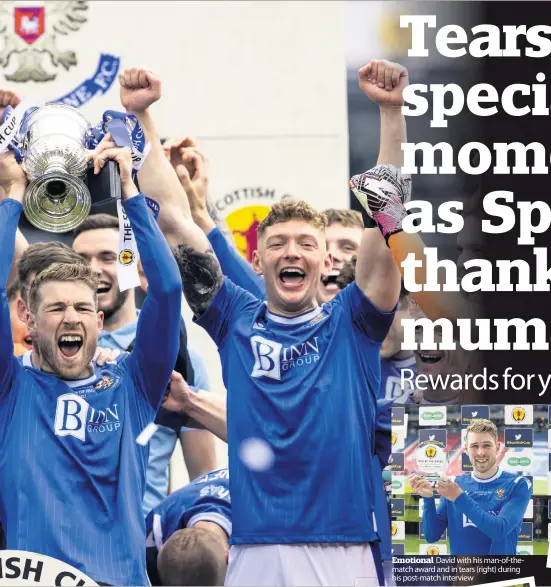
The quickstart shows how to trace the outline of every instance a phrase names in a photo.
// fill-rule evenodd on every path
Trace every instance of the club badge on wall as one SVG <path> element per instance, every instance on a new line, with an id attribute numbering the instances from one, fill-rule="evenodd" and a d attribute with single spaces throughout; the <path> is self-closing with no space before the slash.
<path id="1" fill-rule="evenodd" d="M 42 6 L 15 6 L 13 1 L 0 1 L 0 65 L 6 80 L 17 83 L 34 82 L 49 82 L 55 80 L 61 68 L 67 71 L 79 64 L 75 50 L 61 50 L 57 43 L 60 36 L 68 36 L 78 32 L 88 19 L 86 14 L 91 4 L 85 0 L 45 1 Z M 98 64 L 94 73 L 66 95 L 50 101 L 63 103 L 78 108 L 96 96 L 106 93 L 116 79 L 120 64 L 120 58 L 109 54 L 100 54 Z"/>

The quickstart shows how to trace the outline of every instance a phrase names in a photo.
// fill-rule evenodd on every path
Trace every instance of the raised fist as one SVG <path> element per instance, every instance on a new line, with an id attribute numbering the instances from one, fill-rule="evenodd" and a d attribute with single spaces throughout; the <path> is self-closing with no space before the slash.
<path id="1" fill-rule="evenodd" d="M 363 92 L 374 102 L 382 107 L 400 107 L 404 104 L 403 95 L 403 90 L 409 83 L 407 70 L 403 65 L 384 60 L 372 60 L 358 71 L 358 75 L 359 85 Z"/>
<path id="2" fill-rule="evenodd" d="M 121 104 L 128 112 L 137 116 L 144 113 L 154 102 L 158 101 L 161 96 L 161 80 L 154 73 L 147 69 L 134 67 L 135 68 L 125 69 L 119 76 Z"/>
<path id="3" fill-rule="evenodd" d="M 94 169 L 94 173 L 98 174 L 105 164 L 107 160 L 112 160 L 118 163 L 122 192 L 122 199 L 125 200 L 138 194 L 138 191 L 133 181 L 132 174 L 132 153 L 130 147 L 118 147 L 114 141 L 110 133 L 108 133 L 97 146 L 95 150 L 89 153 L 89 158 L 93 161 Z"/>

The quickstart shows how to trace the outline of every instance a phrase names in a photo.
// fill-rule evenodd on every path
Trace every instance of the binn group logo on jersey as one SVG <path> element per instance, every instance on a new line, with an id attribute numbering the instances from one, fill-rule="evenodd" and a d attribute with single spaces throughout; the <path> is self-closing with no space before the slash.
<path id="1" fill-rule="evenodd" d="M 86 400 L 74 393 L 61 395 L 57 401 L 55 420 L 55 434 L 61 437 L 72 436 L 84 442 L 86 439 L 86 433 L 94 434 L 99 433 L 113 432 L 121 428 L 121 423 L 118 404 L 114 404 L 108 407 L 104 410 L 97 410 L 91 407 Z"/>
<path id="2" fill-rule="evenodd" d="M 318 341 L 318 337 L 314 337 L 308 340 L 289 347 L 285 347 L 280 343 L 275 342 L 258 335 L 253 335 L 250 340 L 255 361 L 251 377 L 267 377 L 277 380 L 281 380 L 283 372 L 293 368 L 299 368 L 316 363 L 320 358 L 320 354 Z"/>

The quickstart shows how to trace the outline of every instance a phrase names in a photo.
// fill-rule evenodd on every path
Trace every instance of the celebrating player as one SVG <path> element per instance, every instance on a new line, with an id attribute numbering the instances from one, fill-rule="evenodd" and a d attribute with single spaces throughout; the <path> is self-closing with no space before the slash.
<path id="1" fill-rule="evenodd" d="M 177 255 L 187 300 L 200 325 L 206 328 L 219 347 L 228 397 L 228 435 L 233 527 L 227 585 L 353 584 L 356 577 L 378 580 L 370 545 L 379 541 L 373 523 L 373 434 L 380 373 L 379 349 L 391 325 L 400 288 L 400 274 L 377 228 L 366 229 L 362 237 L 355 282 L 322 308 L 315 301 L 321 276 L 331 271 L 331 256 L 327 253 L 324 234 L 326 218 L 305 203 L 286 200 L 276 204 L 258 229 L 259 246 L 253 262 L 256 272 L 264 276 L 267 295 L 266 304 L 226 279 L 206 237 L 193 221 L 185 195 L 175 175 L 180 192 L 171 189 L 171 197 L 161 203 L 160 226 Z M 144 165 L 152 165 L 161 148 L 154 125 L 146 119 L 140 122 L 153 148 Z M 350 493 L 351 484 L 363 488 L 339 506 L 333 496 Z M 207 176 L 198 157 L 194 179 L 199 184 L 206 184 Z"/>
<path id="2" fill-rule="evenodd" d="M 100 167 L 110 158 L 119 164 L 125 211 L 133 227 L 150 290 L 140 316 L 134 352 L 99 370 L 92 362 L 104 315 L 97 311 L 97 279 L 91 269 L 82 264 L 53 264 L 33 280 L 29 293 L 29 330 L 33 340 L 32 363 L 24 367 L 12 354 L 12 340 L 5 288 L 14 250 L 15 233 L 22 208 L 23 190 L 11 190 L 0 204 L 0 416 L 0 522 L 6 534 L 6 548 L 41 553 L 71 564 L 98 582 L 114 585 L 145 585 L 145 525 L 141 509 L 148 449 L 136 443 L 137 436 L 154 419 L 176 360 L 181 299 L 181 283 L 174 257 L 131 178 L 132 163 L 129 149 L 112 148 L 94 155 L 94 164 Z M 14 155 L 2 155 L 0 182 L 7 186 L 16 176 L 24 187 L 23 171 L 17 166 L 3 164 Z M 151 333 L 161 330 L 164 337 L 151 337 Z"/>
<path id="3" fill-rule="evenodd" d="M 483 419 L 473 421 L 467 429 L 466 442 L 468 455 L 474 471 L 452 479 L 440 480 L 435 488 L 441 499 L 438 508 L 436 508 L 431 485 L 426 479 L 414 474 L 409 479 L 413 491 L 424 498 L 423 529 L 428 542 L 437 542 L 448 527 L 451 555 L 515 555 L 523 517 L 532 494 L 532 484 L 528 479 L 499 469 L 496 458 L 501 445 L 497 440 L 497 429 L 493 422 Z"/>
<path id="4" fill-rule="evenodd" d="M 147 535 L 146 552 L 148 575 L 153 585 L 223 585 L 226 572 L 229 547 L 228 541 L 232 528 L 228 469 L 224 468 L 206 474 L 173 493 L 150 513 L 146 520 Z"/>

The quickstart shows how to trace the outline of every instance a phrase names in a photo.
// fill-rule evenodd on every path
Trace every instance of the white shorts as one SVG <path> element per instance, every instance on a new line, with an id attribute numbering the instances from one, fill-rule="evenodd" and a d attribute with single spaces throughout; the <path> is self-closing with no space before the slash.
<path id="1" fill-rule="evenodd" d="M 370 546 L 367 542 L 360 544 L 306 544 L 274 545 L 237 545 L 231 547 L 225 585 L 235 587 L 378 587 L 379 583 L 376 566 Z"/>

